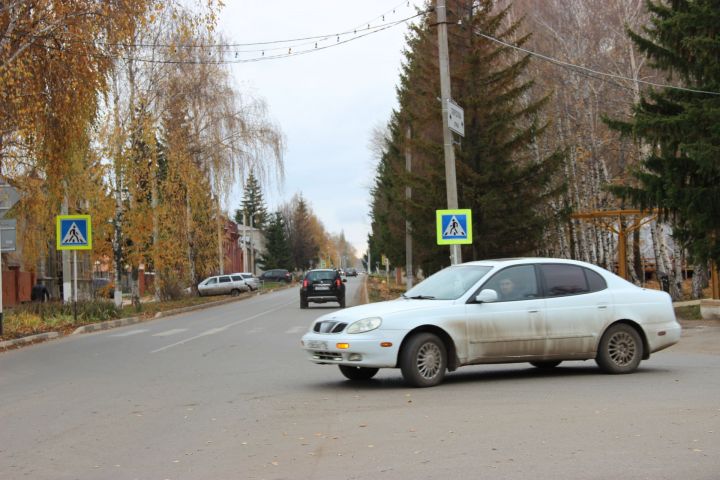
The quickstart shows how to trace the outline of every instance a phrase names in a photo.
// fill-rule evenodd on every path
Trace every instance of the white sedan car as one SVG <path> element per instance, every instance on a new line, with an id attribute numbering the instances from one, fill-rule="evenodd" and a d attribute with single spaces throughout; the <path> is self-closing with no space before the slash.
<path id="1" fill-rule="evenodd" d="M 317 319 L 301 340 L 310 362 L 338 365 L 343 375 L 351 380 L 368 380 L 381 368 L 400 368 L 406 383 L 418 387 L 434 386 L 442 381 L 446 373 L 464 365 L 527 362 L 541 369 L 553 368 L 563 361 L 594 359 L 602 370 L 609 373 L 630 373 L 652 353 L 674 345 L 680 338 L 681 328 L 676 320 L 670 296 L 665 292 L 640 288 L 599 267 L 578 261 L 543 258 L 524 258 L 471 262 L 446 268 L 426 279 L 396 300 L 359 306 L 326 314 Z"/>

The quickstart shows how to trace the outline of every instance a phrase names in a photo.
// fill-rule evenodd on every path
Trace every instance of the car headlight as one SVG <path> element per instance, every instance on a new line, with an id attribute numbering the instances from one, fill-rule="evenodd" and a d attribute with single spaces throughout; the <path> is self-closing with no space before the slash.
<path id="1" fill-rule="evenodd" d="M 370 317 L 368 318 L 362 319 L 354 322 L 347 328 L 346 333 L 351 334 L 363 333 L 377 329 L 381 324 L 383 320 L 379 317 Z"/>

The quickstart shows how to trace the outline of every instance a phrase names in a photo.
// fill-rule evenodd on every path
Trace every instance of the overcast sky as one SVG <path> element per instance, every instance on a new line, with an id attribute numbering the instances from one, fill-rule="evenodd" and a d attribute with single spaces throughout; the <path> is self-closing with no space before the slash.
<path id="1" fill-rule="evenodd" d="M 376 162 L 369 147 L 373 127 L 386 125 L 396 102 L 396 87 L 398 83 L 407 24 L 401 25 L 343 44 L 305 55 L 257 62 L 236 64 L 231 67 L 239 88 L 266 99 L 271 117 L 284 133 L 286 139 L 285 164 L 285 182 L 280 188 L 273 186 L 264 189 L 265 199 L 271 211 L 300 191 L 330 233 L 342 231 L 360 255 L 365 252 L 370 225 L 369 214 L 369 194 Z M 264 42 L 329 34 L 383 24 L 381 15 L 385 14 L 385 24 L 412 16 L 422 1 L 378 0 L 226 0 L 227 4 L 221 15 L 220 28 L 230 43 Z M 230 199 L 228 207 L 232 213 L 237 207 L 242 194 L 240 188 Z M 294 42 L 294 52 L 314 48 L 314 43 Z M 318 41 L 318 48 L 337 43 L 337 36 L 327 41 Z M 273 51 L 268 46 L 267 56 L 286 52 Z M 352 35 L 340 36 L 341 41 L 349 39 Z"/>

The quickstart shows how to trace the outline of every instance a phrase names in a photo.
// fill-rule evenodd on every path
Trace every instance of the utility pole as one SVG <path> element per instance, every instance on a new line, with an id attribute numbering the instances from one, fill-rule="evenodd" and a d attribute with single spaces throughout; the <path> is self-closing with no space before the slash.
<path id="1" fill-rule="evenodd" d="M 406 246 L 406 288 L 409 290 L 413 285 L 412 241 L 412 231 L 410 222 L 407 219 L 405 223 L 406 239 L 405 238 Z M 410 143 L 412 132 L 411 126 L 409 124 L 406 131 L 406 147 L 405 151 L 406 169 L 409 175 L 411 171 L 412 159 L 412 152 L 410 147 Z M 408 185 L 405 190 L 406 203 L 409 205 L 412 193 L 412 188 Z"/>
<path id="2" fill-rule="evenodd" d="M 451 89 L 448 44 L 446 0 L 437 0 L 436 13 L 437 17 L 441 95 L 444 152 L 447 199 L 447 209 L 458 209 L 457 189 L 454 146 L 452 133 L 449 128 L 448 110 L 451 97 Z M 450 257 L 452 265 L 462 263 L 460 244 L 450 245 Z"/>

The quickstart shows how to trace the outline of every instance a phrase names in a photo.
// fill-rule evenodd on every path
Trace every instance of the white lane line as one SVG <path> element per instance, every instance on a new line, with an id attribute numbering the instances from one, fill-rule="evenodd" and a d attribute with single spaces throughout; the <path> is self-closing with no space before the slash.
<path id="1" fill-rule="evenodd" d="M 149 329 L 140 329 L 136 330 L 133 330 L 118 334 L 113 334 L 109 336 L 113 337 L 126 337 L 142 333 L 149 331 Z"/>
<path id="2" fill-rule="evenodd" d="M 173 329 L 162 332 L 152 335 L 154 337 L 159 337 L 170 336 L 187 331 L 189 329 L 180 328 L 182 329 Z"/>
<path id="3" fill-rule="evenodd" d="M 297 326 L 285 331 L 285 334 L 297 334 L 301 333 L 306 330 L 307 330 L 307 326 Z"/>
<path id="4" fill-rule="evenodd" d="M 199 334 L 181 341 L 157 349 L 150 352 L 152 354 L 160 352 L 189 342 L 206 336 L 222 332 L 232 327 L 246 322 L 260 317 L 284 308 L 297 302 L 293 301 L 279 306 L 275 308 L 251 316 L 226 325 L 222 327 L 211 329 Z"/>

